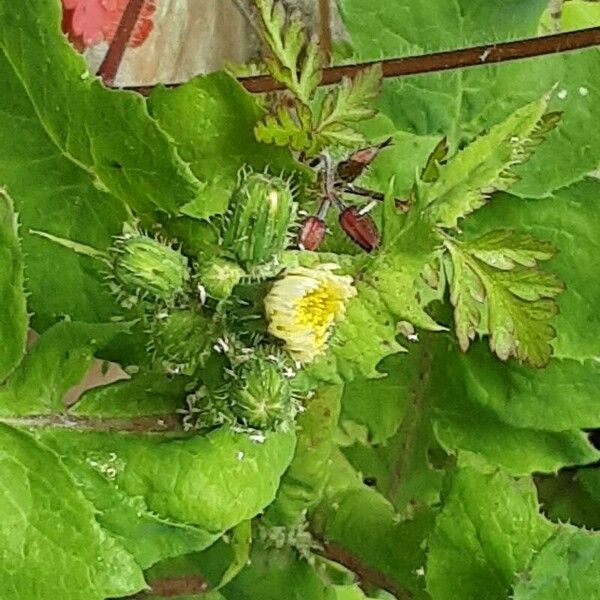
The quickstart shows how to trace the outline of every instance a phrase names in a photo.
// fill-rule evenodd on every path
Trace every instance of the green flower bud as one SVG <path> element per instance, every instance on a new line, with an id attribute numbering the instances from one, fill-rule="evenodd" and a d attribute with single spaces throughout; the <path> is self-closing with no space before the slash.
<path id="1" fill-rule="evenodd" d="M 241 365 L 236 372 L 237 378 L 229 390 L 230 399 L 232 403 L 232 410 L 235 415 L 250 426 L 259 429 L 271 428 L 293 416 L 294 406 L 290 381 L 284 376 L 280 365 L 274 361 L 257 355 Z"/>
<path id="2" fill-rule="evenodd" d="M 218 300 L 223 300 L 230 297 L 234 288 L 245 274 L 244 270 L 237 264 L 229 260 L 218 258 L 214 258 L 198 267 L 199 282 L 205 290 L 207 295 Z"/>
<path id="3" fill-rule="evenodd" d="M 129 231 L 118 239 L 112 250 L 114 258 L 114 276 L 121 290 L 129 296 L 142 297 L 150 296 L 155 299 L 169 303 L 183 290 L 190 277 L 187 258 L 167 244 L 136 231 Z"/>
<path id="4" fill-rule="evenodd" d="M 149 332 L 151 340 L 149 349 L 152 354 L 153 362 L 168 372 L 191 375 L 199 366 L 203 365 L 210 353 L 211 333 L 211 321 L 200 313 L 190 309 L 180 309 L 163 315 L 159 315 L 152 321 Z"/>
<path id="5" fill-rule="evenodd" d="M 247 269 L 270 261 L 284 249 L 288 240 L 288 231 L 295 214 L 295 206 L 292 193 L 287 183 L 280 178 L 254 173 L 243 177 L 230 203 L 231 215 L 224 236 L 224 242 L 227 248 L 233 252 L 241 264 Z"/>

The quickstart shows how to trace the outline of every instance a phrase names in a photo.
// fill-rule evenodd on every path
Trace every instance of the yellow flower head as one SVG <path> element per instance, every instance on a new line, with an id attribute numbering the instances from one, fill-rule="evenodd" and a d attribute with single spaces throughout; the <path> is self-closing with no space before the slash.
<path id="1" fill-rule="evenodd" d="M 312 269 L 299 267 L 288 270 L 281 279 L 277 281 L 265 299 L 266 314 L 269 322 L 268 330 L 270 334 L 285 341 L 287 350 L 295 360 L 305 363 L 312 361 L 317 355 L 323 351 L 331 333 L 332 325 L 344 317 L 347 301 L 357 294 L 351 277 L 335 275 L 334 271 L 339 267 L 334 264 L 324 264 Z"/>

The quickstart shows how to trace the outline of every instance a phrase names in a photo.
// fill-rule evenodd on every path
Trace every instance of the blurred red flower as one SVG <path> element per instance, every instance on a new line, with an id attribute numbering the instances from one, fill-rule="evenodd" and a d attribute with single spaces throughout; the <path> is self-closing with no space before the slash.
<path id="1" fill-rule="evenodd" d="M 111 42 L 115 34 L 121 18 L 129 0 L 62 0 L 63 8 L 63 14 L 62 27 L 71 42 L 79 51 L 103 41 Z M 128 47 L 138 47 L 145 41 L 153 28 L 153 19 L 156 8 L 156 0 L 146 0 L 139 19 L 128 42 Z"/>

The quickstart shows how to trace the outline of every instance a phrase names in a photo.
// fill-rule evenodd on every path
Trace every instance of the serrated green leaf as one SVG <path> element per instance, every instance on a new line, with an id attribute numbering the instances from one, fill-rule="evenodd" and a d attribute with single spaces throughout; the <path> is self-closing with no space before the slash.
<path id="1" fill-rule="evenodd" d="M 553 322 L 559 334 L 554 343 L 554 356 L 565 359 L 587 360 L 600 355 L 600 313 L 598 302 L 600 295 L 600 279 L 595 268 L 590 268 L 590 257 L 598 256 L 600 250 L 596 228 L 600 213 L 600 179 L 588 178 L 577 184 L 559 191 L 552 197 L 541 200 L 523 200 L 513 196 L 501 195 L 465 223 L 466 233 L 475 232 L 479 235 L 502 224 L 521 232 L 548 240 L 560 252 L 552 262 L 552 268 L 566 284 L 566 290 L 558 298 L 560 311 Z"/>
<path id="2" fill-rule="evenodd" d="M 596 530 L 600 530 L 600 468 L 584 468 L 564 471 L 554 476 L 539 477 L 536 481 L 539 497 L 545 514 L 553 521 L 573 524 L 578 526 Z"/>
<path id="3" fill-rule="evenodd" d="M 526 197 L 543 197 L 553 190 L 577 181 L 597 167 L 600 150 L 600 137 L 591 133 L 587 125 L 599 119 L 600 101 L 598 49 L 536 58 L 523 61 L 388 80 L 378 106 L 400 129 L 421 135 L 447 135 L 453 148 L 473 138 L 524 104 L 540 97 L 557 84 L 550 106 L 551 111 L 564 111 L 563 119 L 546 143 L 523 168 L 516 169 L 521 180 L 514 189 Z M 540 17 L 547 6 L 546 0 L 536 0 L 524 3 L 517 0 L 493 4 L 459 0 L 450 4 L 442 1 L 406 0 L 395 3 L 393 11 L 380 11 L 368 0 L 342 0 L 339 5 L 355 49 L 354 60 L 413 55 L 536 36 Z"/>
<path id="4" fill-rule="evenodd" d="M 306 409 L 297 420 L 297 434 L 298 438 L 294 458 L 282 478 L 276 498 L 266 511 L 264 517 L 269 525 L 292 527 L 297 524 L 305 512 L 310 510 L 319 502 L 329 476 L 329 465 L 334 446 L 334 434 L 337 427 L 340 410 L 341 387 L 331 386 L 319 389 L 314 397 L 309 400 Z"/>
<path id="5" fill-rule="evenodd" d="M 322 145 L 358 146 L 365 141 L 363 136 L 359 133 L 353 125 L 373 117 L 376 113 L 374 102 L 380 90 L 382 74 L 381 65 L 376 65 L 363 70 L 353 79 L 345 79 L 324 97 L 316 126 L 316 136 L 323 140 Z"/>
<path id="6" fill-rule="evenodd" d="M 272 144 L 282 147 L 288 147 L 297 152 L 303 152 L 310 156 L 318 152 L 319 147 L 311 135 L 312 125 L 312 117 L 309 109 L 299 104 L 295 104 L 293 114 L 290 107 L 283 105 L 276 106 L 273 114 L 267 116 L 255 125 L 254 132 L 257 140 L 266 144 Z"/>
<path id="7" fill-rule="evenodd" d="M 23 257 L 18 236 L 18 225 L 12 202 L 8 195 L 0 189 L 0 263 L 2 267 L 0 277 L 0 298 L 2 298 L 2 312 L 0 316 L 0 338 L 2 342 L 0 349 L 0 383 L 6 378 L 21 360 L 25 351 L 28 325 L 28 318 L 24 285 Z"/>
<path id="8" fill-rule="evenodd" d="M 417 194 L 416 203 L 421 210 L 426 209 L 426 218 L 443 227 L 450 228 L 457 227 L 459 220 L 483 206 L 491 192 L 509 189 L 515 181 L 514 167 L 526 161 L 536 146 L 557 122 L 556 115 L 545 113 L 547 103 L 544 98 L 520 108 L 502 122 L 496 125 L 487 133 L 478 138 L 438 167 L 437 179 L 430 183 L 424 182 L 419 185 Z"/>
<path id="9" fill-rule="evenodd" d="M 252 97 L 231 77 L 224 73 L 215 73 L 207 76 L 198 77 L 175 89 L 160 87 L 154 89 L 148 101 L 150 114 L 158 121 L 161 127 L 174 139 L 181 157 L 189 163 L 191 170 L 204 186 L 197 198 L 181 207 L 181 212 L 192 217 L 204 219 L 225 211 L 237 183 L 240 169 L 247 166 L 261 171 L 267 167 L 278 175 L 282 172 L 291 173 L 300 169 L 287 150 L 274 149 L 257 141 L 254 136 L 254 128 L 264 116 L 264 111 Z M 180 118 L 185 113 L 185 119 Z"/>
<path id="10" fill-rule="evenodd" d="M 0 107 L 0 126 L 2 130 L 0 180 L 14 201 L 21 223 L 31 308 L 35 314 L 34 327 L 41 331 L 62 315 L 89 322 L 107 321 L 122 312 L 103 283 L 96 264 L 67 250 L 48 251 L 48 242 L 30 235 L 29 229 L 42 230 L 104 250 L 119 232 L 131 206 L 146 218 L 158 212 L 175 214 L 178 208 L 194 199 L 199 192 L 198 183 L 158 125 L 148 115 L 143 97 L 130 93 L 108 90 L 88 71 L 84 59 L 73 50 L 60 30 L 60 6 L 55 0 L 36 0 L 22 6 L 4 2 L 0 8 L 0 18 L 6 25 L 0 34 L 0 74 L 4 87 Z"/>
<path id="11" fill-rule="evenodd" d="M 66 409 L 63 399 L 68 390 L 79 382 L 91 365 L 96 351 L 104 347 L 119 334 L 127 333 L 128 327 L 123 324 L 93 324 L 70 322 L 61 322 L 53 326 L 41 336 L 0 390 L 0 415 L 7 417 L 61 413 Z"/>
<path id="12" fill-rule="evenodd" d="M 0 424 L 1 511 L 3 516 L 0 532 L 0 548 L 3 558 L 0 568 L 0 596 L 7 598 L 35 598 L 41 600 L 54 600 L 58 598 L 77 600 L 102 600 L 136 593 L 145 587 L 142 572 L 131 556 L 116 539 L 107 534 L 96 522 L 93 507 L 85 498 L 65 468 L 52 452 L 39 445 L 27 434 Z"/>
<path id="13" fill-rule="evenodd" d="M 514 480 L 501 472 L 484 473 L 470 467 L 459 470 L 452 476 L 449 489 L 428 544 L 429 549 L 426 572 L 427 589 L 433 600 L 506 600 L 519 572 L 525 569 L 535 554 L 553 533 L 553 526 L 539 515 L 533 484 L 528 479 Z"/>
<path id="14" fill-rule="evenodd" d="M 456 334 L 462 351 L 466 352 L 478 333 L 490 336 L 490 348 L 503 361 L 514 355 L 519 361 L 534 367 L 546 366 L 552 353 L 551 341 L 555 338 L 555 331 L 548 323 L 558 313 L 558 305 L 554 298 L 563 291 L 564 285 L 555 275 L 537 269 L 537 261 L 550 259 L 554 253 L 552 247 L 546 242 L 539 242 L 532 237 L 507 231 L 492 231 L 474 240 L 463 243 L 445 240 L 452 262 L 452 274 L 450 283 L 451 299 L 454 309 Z"/>
<path id="15" fill-rule="evenodd" d="M 577 600 L 584 600 L 597 594 L 600 584 L 600 534 L 579 530 L 573 527 L 562 526 L 551 540 L 542 547 L 538 555 L 533 558 L 531 565 L 526 571 L 520 574 L 520 581 L 516 584 L 513 595 L 514 600 L 550 600 L 562 595 Z"/>
<path id="16" fill-rule="evenodd" d="M 171 439 L 151 434 L 122 435 L 118 434 L 41 429 L 37 434 L 61 454 L 65 453 L 75 456 L 84 466 L 90 459 L 97 464 L 96 470 L 103 471 L 102 465 L 111 465 L 115 468 L 110 474 L 111 481 L 130 497 L 142 497 L 148 509 L 168 521 L 192 524 L 211 534 L 220 534 L 241 522 L 257 515 L 274 499 L 280 478 L 292 459 L 296 436 L 292 433 L 269 433 L 263 443 L 254 442 L 245 434 L 236 434 L 223 427 L 204 436 L 199 435 L 185 439 Z"/>
<path id="17" fill-rule="evenodd" d="M 255 0 L 262 22 L 262 31 L 263 39 L 273 54 L 273 58 L 267 59 L 266 64 L 272 76 L 287 87 L 304 105 L 308 105 L 320 81 L 322 64 L 319 48 L 314 41 L 309 40 L 303 29 L 303 24 L 297 16 L 287 19 L 284 6 L 279 0 Z"/>

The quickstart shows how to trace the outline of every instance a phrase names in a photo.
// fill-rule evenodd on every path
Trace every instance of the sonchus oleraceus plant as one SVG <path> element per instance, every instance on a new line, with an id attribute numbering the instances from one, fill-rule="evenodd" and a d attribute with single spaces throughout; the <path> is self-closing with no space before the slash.
<path id="1" fill-rule="evenodd" d="M 0 71 L 5 87 L 0 114 L 0 237 L 2 301 L 0 368 L 0 598 L 29 600 L 186 597 L 219 600 L 499 599 L 540 600 L 559 594 L 578 599 L 595 597 L 600 559 L 598 454 L 588 433 L 599 426 L 597 273 L 593 266 L 600 185 L 591 173 L 600 155 L 598 136 L 590 126 L 599 107 L 597 49 L 555 59 L 552 68 L 531 64 L 385 83 L 377 63 L 336 85 L 321 88 L 324 59 L 298 19 L 275 0 L 256 0 L 265 67 L 283 92 L 252 98 L 225 72 L 197 78 L 173 90 L 158 86 L 148 97 L 102 87 L 60 33 L 57 1 L 35 0 L 26 5 L 0 1 Z M 488 7 L 470 7 L 469 20 L 455 7 L 405 0 L 380 12 L 364 0 L 339 0 L 356 56 L 392 54 L 410 44 L 429 49 L 445 44 L 444 31 L 460 31 L 471 42 L 487 30 L 501 37 L 523 36 L 538 27 L 544 6 L 510 1 L 491 24 Z M 97 358 L 122 365 L 122 379 L 88 390 L 69 406 L 63 400 Z M 392 14 L 397 8 L 409 10 L 413 24 Z M 25 342 L 30 326 L 41 335 L 32 345 Z M 374 28 L 391 36 L 373 42 Z M 528 79 L 527 90 L 506 91 Z"/>

